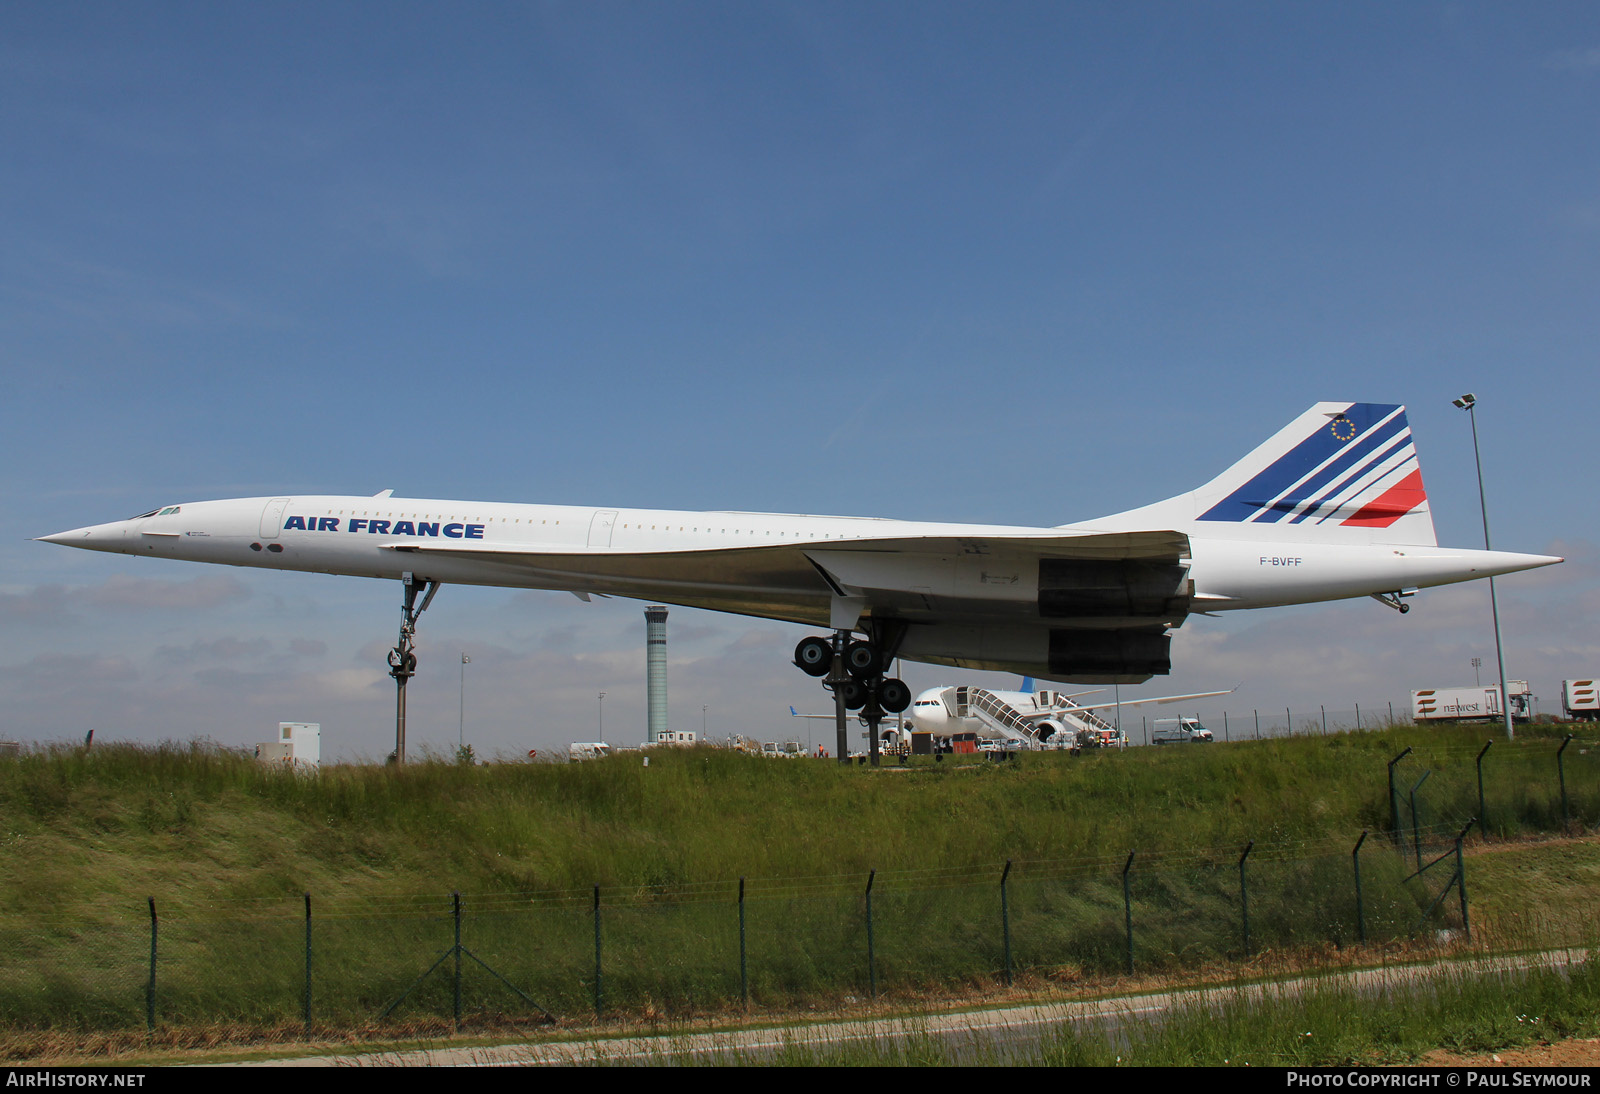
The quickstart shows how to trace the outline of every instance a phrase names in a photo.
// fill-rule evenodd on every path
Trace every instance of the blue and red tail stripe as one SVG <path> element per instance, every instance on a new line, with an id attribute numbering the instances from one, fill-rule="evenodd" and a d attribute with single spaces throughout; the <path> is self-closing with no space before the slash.
<path id="1" fill-rule="evenodd" d="M 1298 523 L 1309 518 L 1360 527 L 1386 527 L 1426 501 L 1403 406 L 1356 403 L 1329 417 L 1287 451 L 1201 515 L 1198 520 L 1244 523 Z"/>

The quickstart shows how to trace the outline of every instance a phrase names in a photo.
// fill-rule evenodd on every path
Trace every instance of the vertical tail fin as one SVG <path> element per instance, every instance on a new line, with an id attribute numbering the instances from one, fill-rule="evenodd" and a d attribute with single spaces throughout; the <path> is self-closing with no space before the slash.
<path id="1" fill-rule="evenodd" d="M 1429 545 L 1438 543 L 1404 406 L 1386 404 L 1323 402 L 1312 407 L 1223 473 L 1191 493 L 1079 526 L 1107 530 L 1172 529 L 1217 537 Z"/>

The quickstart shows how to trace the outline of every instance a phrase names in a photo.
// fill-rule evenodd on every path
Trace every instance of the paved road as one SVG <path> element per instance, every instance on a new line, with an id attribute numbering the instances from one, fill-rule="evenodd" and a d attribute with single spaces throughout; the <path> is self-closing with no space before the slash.
<path id="1" fill-rule="evenodd" d="M 471 1048 L 444 1047 L 404 1051 L 316 1056 L 260 1062 L 249 1066 L 541 1066 L 596 1064 L 645 1065 L 681 1062 L 686 1059 L 760 1062 L 789 1047 L 824 1048 L 868 1040 L 936 1037 L 958 1058 L 965 1050 L 983 1058 L 1020 1056 L 1065 1022 L 1115 1038 L 1127 1023 L 1156 1020 L 1176 1008 L 1214 1005 L 1278 993 L 1298 993 L 1310 987 L 1338 986 L 1361 993 L 1374 993 L 1448 970 L 1480 975 L 1535 968 L 1563 968 L 1584 962 L 1586 950 L 1567 950 L 1512 957 L 1352 971 L 1238 987 L 1222 987 L 996 1009 L 969 1010 L 910 1018 L 850 1020 L 709 1033 L 668 1033 L 648 1036 L 588 1038 Z"/>

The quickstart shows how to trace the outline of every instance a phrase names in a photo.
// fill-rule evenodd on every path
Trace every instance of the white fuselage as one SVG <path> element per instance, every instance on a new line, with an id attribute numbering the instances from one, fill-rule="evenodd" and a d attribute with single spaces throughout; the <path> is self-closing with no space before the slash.
<path id="1" fill-rule="evenodd" d="M 900 521 L 879 518 L 583 507 L 354 496 L 301 496 L 184 503 L 145 517 L 86 527 L 42 538 L 81 548 L 161 558 L 392 579 L 411 573 L 441 582 L 636 595 L 684 604 L 748 596 L 753 602 L 808 591 L 827 601 L 809 574 L 798 573 L 772 590 L 751 590 L 743 573 L 721 581 L 713 565 L 686 576 L 638 578 L 612 572 L 604 560 L 763 548 L 824 549 L 831 558 L 849 556 L 852 541 L 960 536 L 1021 542 L 1060 535 L 1061 529 Z M 1465 581 L 1560 561 L 1546 556 L 1410 545 L 1354 545 L 1189 536 L 1195 609 L 1208 612 L 1326 601 Z M 1020 610 L 1038 597 L 1037 571 L 1024 556 L 1007 568 L 986 555 L 977 564 L 960 560 L 912 561 L 907 583 L 933 599 L 967 600 L 979 590 L 987 602 L 1014 604 Z M 747 612 L 819 623 L 817 610 Z M 566 558 L 573 565 L 529 566 L 520 560 L 528 555 Z"/>
<path id="2" fill-rule="evenodd" d="M 46 536 L 47 541 L 90 549 L 225 564 L 430 582 L 537 588 L 638 598 L 863 633 L 885 656 L 1091 683 L 1135 683 L 1170 671 L 1170 632 L 1194 614 L 1378 595 L 1404 611 L 1400 596 L 1412 590 L 1549 565 L 1559 558 L 1438 547 L 1403 406 L 1325 401 L 1313 406 L 1220 475 L 1192 492 L 1086 523 L 1048 528 L 930 523 L 847 517 L 578 507 L 372 497 L 287 496 L 178 504 L 135 518 Z M 817 645 L 802 643 L 815 667 Z"/>

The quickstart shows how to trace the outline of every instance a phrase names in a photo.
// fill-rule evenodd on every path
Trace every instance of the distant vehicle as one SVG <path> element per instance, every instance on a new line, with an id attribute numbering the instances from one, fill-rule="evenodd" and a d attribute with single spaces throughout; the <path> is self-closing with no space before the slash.
<path id="1" fill-rule="evenodd" d="M 596 759 L 611 755 L 614 751 L 613 746 L 605 742 L 574 742 L 569 745 L 569 762 L 578 762 Z"/>
<path id="2" fill-rule="evenodd" d="M 1176 718 L 1156 719 L 1152 724 L 1151 743 L 1157 745 L 1180 743 L 1196 743 L 1213 741 L 1213 734 L 1208 730 L 1195 718 L 1180 717 Z"/>
<path id="3" fill-rule="evenodd" d="M 1504 716 L 1499 685 L 1417 690 L 1412 693 L 1412 720 L 1419 723 L 1439 721 L 1483 721 L 1500 719 Z M 1527 681 L 1507 681 L 1510 698 L 1510 711 L 1514 721 L 1529 721 L 1532 716 L 1532 693 Z"/>
<path id="4" fill-rule="evenodd" d="M 1076 745 L 1078 749 L 1115 748 L 1127 747 L 1127 737 L 1114 729 L 1096 729 L 1080 729 L 1076 736 Z"/>
<path id="5" fill-rule="evenodd" d="M 1563 704 L 1566 716 L 1570 720 L 1579 720 L 1590 721 L 1600 719 L 1600 680 L 1588 679 L 1563 680 Z"/>

